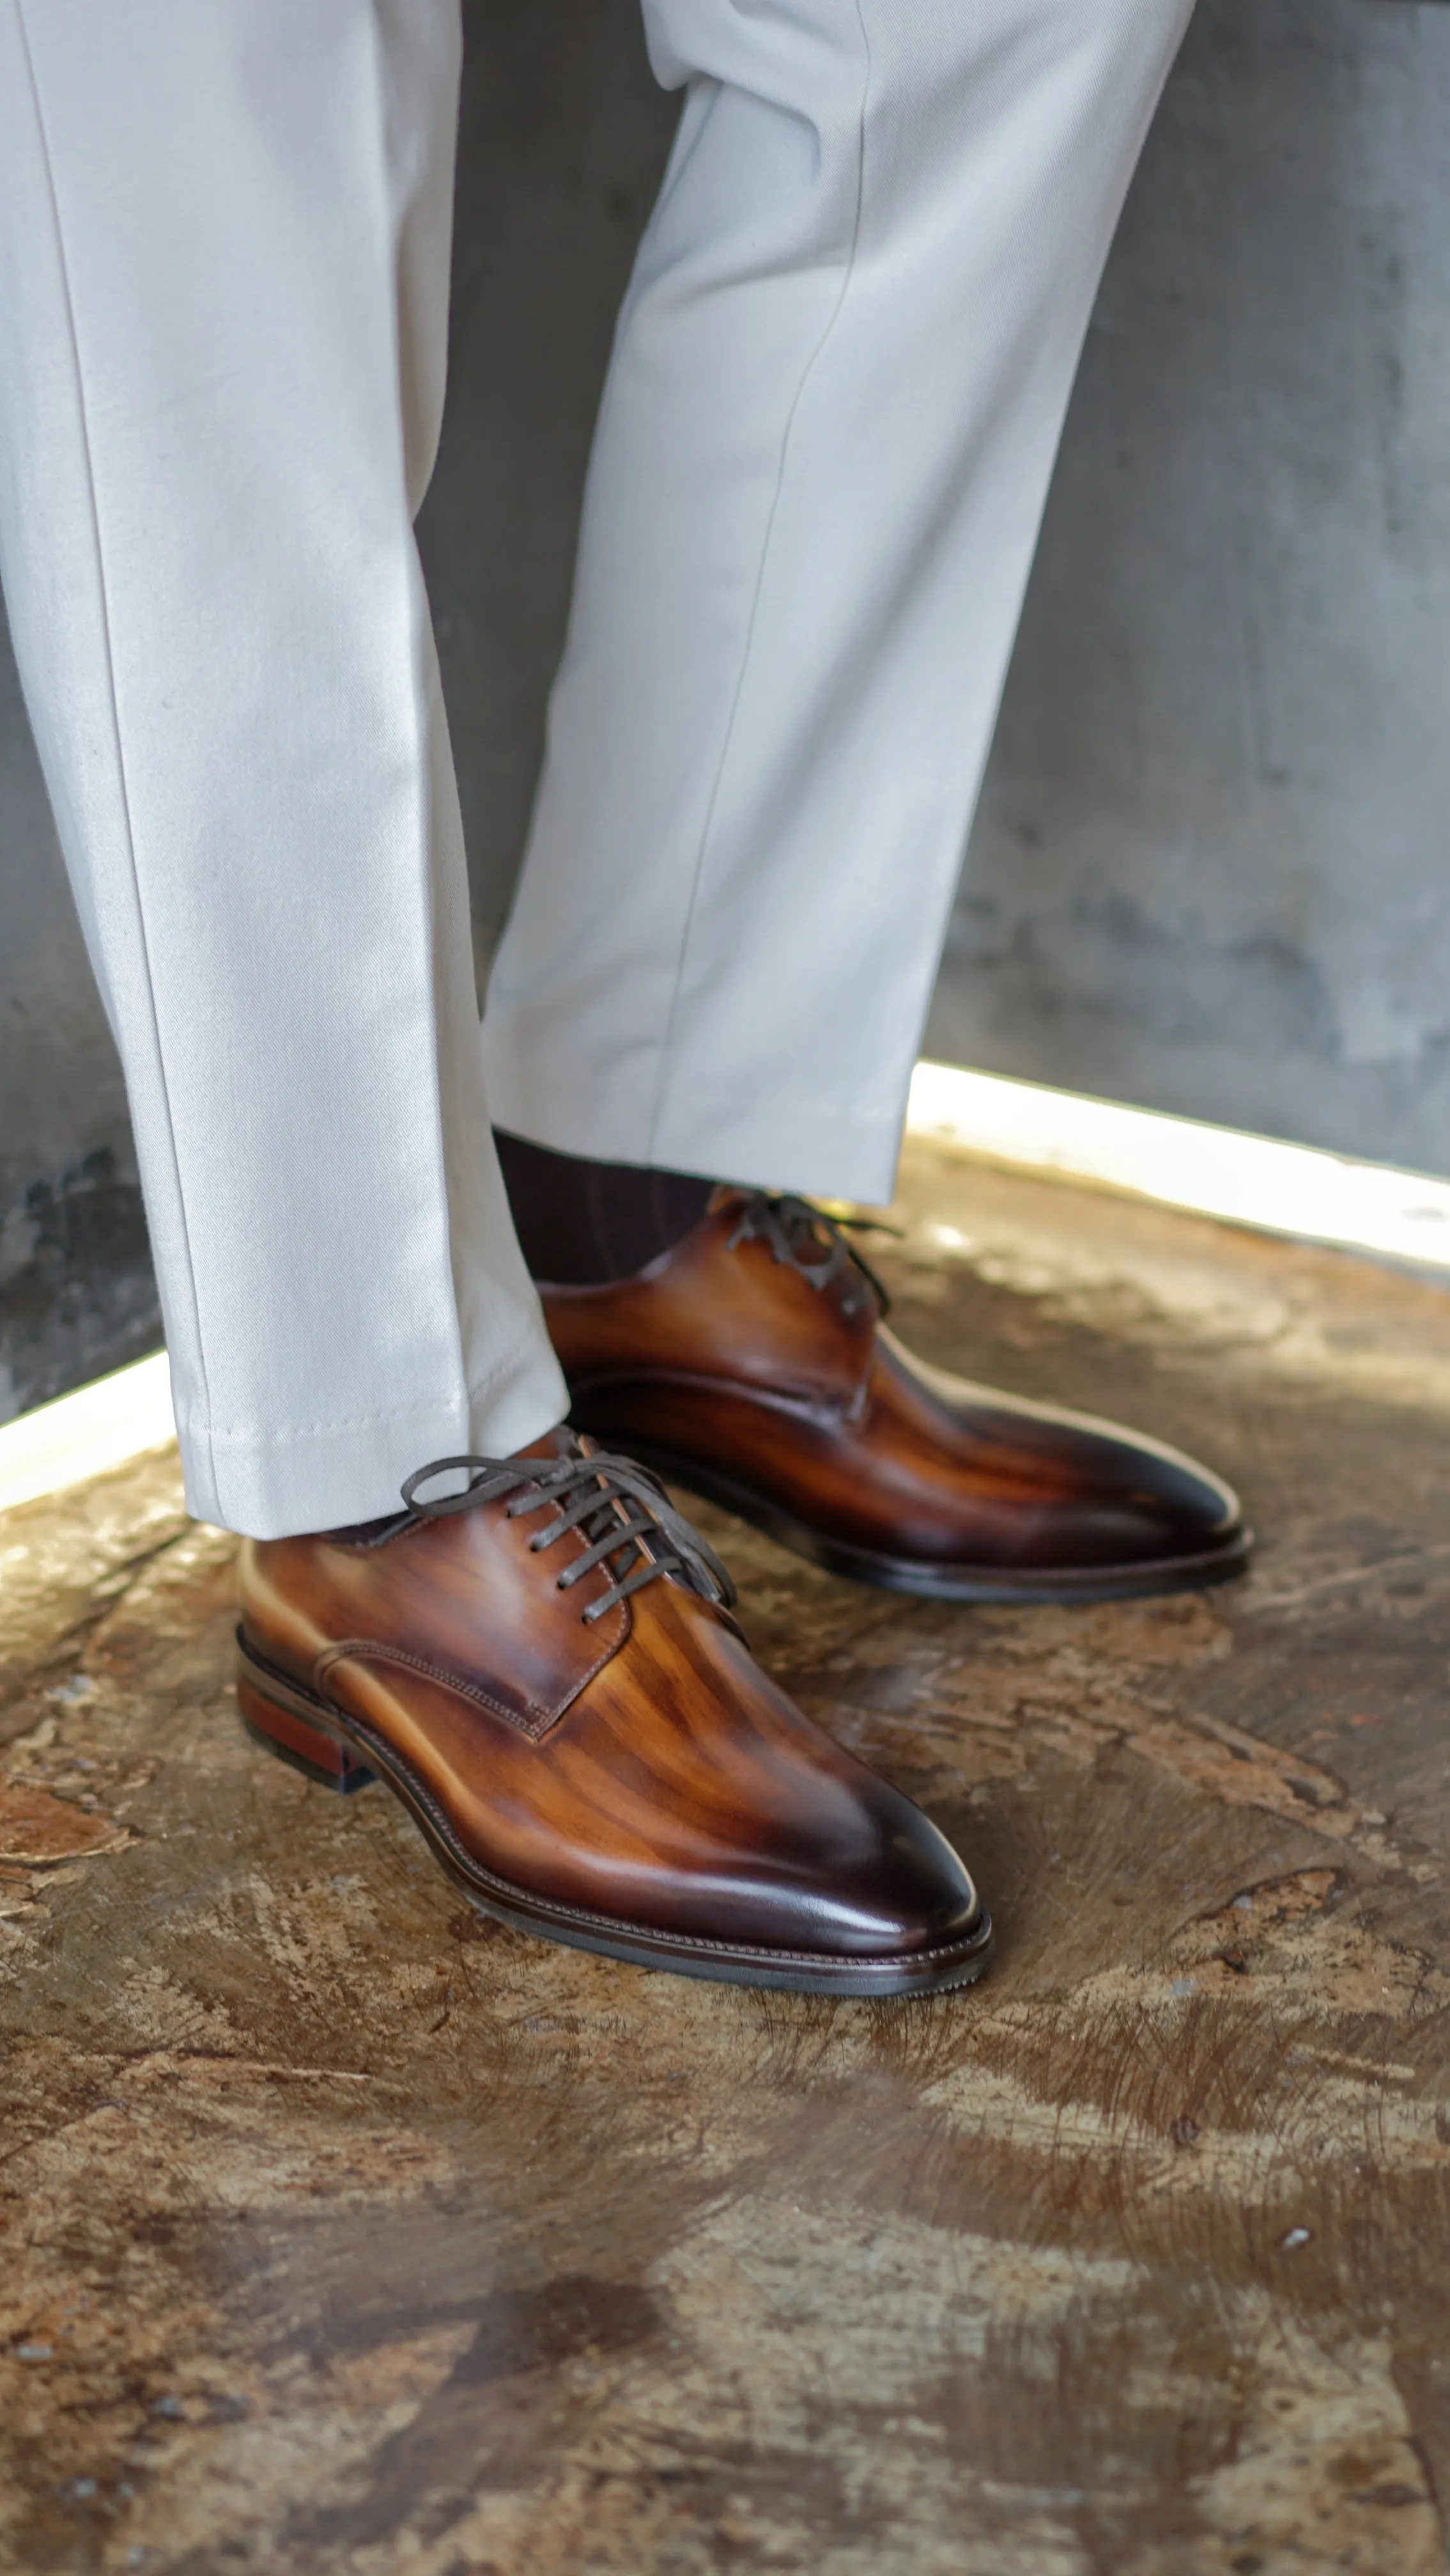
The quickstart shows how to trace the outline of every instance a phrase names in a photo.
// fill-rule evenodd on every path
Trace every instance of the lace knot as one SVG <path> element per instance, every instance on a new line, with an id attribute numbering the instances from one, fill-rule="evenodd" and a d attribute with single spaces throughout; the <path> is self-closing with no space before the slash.
<path id="1" fill-rule="evenodd" d="M 746 1198 L 726 1249 L 756 1238 L 766 1242 L 776 1263 L 783 1264 L 822 1292 L 845 1274 L 851 1274 L 842 1302 L 848 1314 L 863 1312 L 866 1301 L 855 1281 L 863 1282 L 883 1319 L 889 1313 L 891 1300 L 883 1283 L 847 1235 L 856 1231 L 894 1231 L 869 1218 L 835 1218 L 811 1201 L 796 1194 L 757 1190 Z"/>

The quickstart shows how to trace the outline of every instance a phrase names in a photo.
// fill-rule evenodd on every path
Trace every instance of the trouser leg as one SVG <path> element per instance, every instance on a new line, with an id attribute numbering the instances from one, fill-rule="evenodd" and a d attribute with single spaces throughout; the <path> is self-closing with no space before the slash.
<path id="1" fill-rule="evenodd" d="M 689 89 L 677 144 L 623 311 L 592 464 L 570 631 L 525 871 L 491 984 L 484 1031 L 491 1101 L 502 1126 L 556 1149 L 879 1201 L 889 1196 L 906 1096 L 1082 336 L 1127 181 L 1187 15 L 1182 0 L 830 0 L 645 0 L 656 70 Z"/>
<path id="2" fill-rule="evenodd" d="M 160 1283 L 189 1497 L 198 1514 L 265 1537 L 384 1513 L 408 1470 L 444 1450 L 513 1448 L 558 1419 L 565 1402 L 509 1221 L 489 1137 L 473 990 L 460 822 L 412 519 L 431 467 L 442 393 L 458 44 L 457 0 L 31 0 L 0 3 L 0 563 L 21 673 L 90 950 L 123 1058 Z"/>

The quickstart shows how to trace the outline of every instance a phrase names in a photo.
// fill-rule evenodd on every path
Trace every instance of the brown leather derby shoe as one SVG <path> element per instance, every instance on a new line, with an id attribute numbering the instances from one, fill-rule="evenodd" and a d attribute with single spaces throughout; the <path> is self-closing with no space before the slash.
<path id="1" fill-rule="evenodd" d="M 756 1665 L 728 1610 L 733 1596 L 725 1570 L 643 1470 L 556 1433 L 512 1461 L 452 1460 L 409 1480 L 403 1514 L 362 1529 L 244 1545 L 238 1698 L 248 1730 L 310 1776 L 347 1791 L 381 1777 L 408 1807 L 444 1867 L 480 1909 L 511 1926 L 620 1959 L 717 1980 L 841 1995 L 920 1995 L 968 1983 L 989 1963 L 991 1926 L 958 1856 L 918 1809 L 809 1722 Z M 467 1490 L 421 1500 L 445 1467 L 467 1474 Z"/>
<path id="2" fill-rule="evenodd" d="M 884 1326 L 885 1292 L 837 1224 L 799 1197 L 719 1189 L 702 1223 L 635 1277 L 594 1287 L 541 1286 L 549 1330 L 569 1383 L 573 1422 L 741 1516 L 829 1569 L 895 1590 L 963 1601 L 1073 1601 L 1138 1596 L 1217 1582 L 1242 1571 L 1252 1542 L 1231 1489 L 1183 1454 L 1107 1423 L 977 1386 L 917 1362 Z"/>

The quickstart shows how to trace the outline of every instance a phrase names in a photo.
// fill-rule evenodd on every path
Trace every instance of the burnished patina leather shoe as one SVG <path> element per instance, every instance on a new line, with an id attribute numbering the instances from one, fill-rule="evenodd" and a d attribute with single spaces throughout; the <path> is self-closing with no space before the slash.
<path id="1" fill-rule="evenodd" d="M 270 1750 L 336 1789 L 384 1779 L 404 1801 L 444 1867 L 481 1910 L 514 1927 L 616 1958 L 718 1980 L 841 1995 L 921 1995 L 971 1982 L 990 1960 L 991 1926 L 957 1854 L 918 1809 L 805 1718 L 756 1664 L 729 1611 L 734 1592 L 718 1560 L 642 1469 L 557 1433 L 511 1461 L 448 1460 L 410 1480 L 399 1516 L 363 1529 L 244 1545 L 238 1688 L 243 1722 Z M 467 1488 L 427 1496 L 446 1470 L 462 1473 Z"/>
<path id="2" fill-rule="evenodd" d="M 635 1276 L 589 1287 L 540 1285 L 549 1329 L 571 1389 L 571 1420 L 834 1571 L 895 1590 L 966 1602 L 1071 1601 L 1138 1596 L 1216 1583 L 1243 1570 L 1251 1544 L 1233 1491 L 1187 1456 L 1111 1424 L 974 1385 L 914 1360 L 885 1326 L 886 1294 L 841 1226 L 796 1196 L 719 1188 L 701 1224 Z"/>

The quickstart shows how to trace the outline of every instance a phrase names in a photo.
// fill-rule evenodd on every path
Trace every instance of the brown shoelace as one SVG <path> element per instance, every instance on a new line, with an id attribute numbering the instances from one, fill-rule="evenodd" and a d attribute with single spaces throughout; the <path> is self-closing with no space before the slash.
<path id="1" fill-rule="evenodd" d="M 835 1219 L 810 1201 L 795 1194 L 755 1191 L 748 1197 L 729 1240 L 727 1250 L 751 1239 L 765 1240 L 775 1261 L 784 1264 L 822 1291 L 849 1270 L 858 1275 L 872 1294 L 882 1318 L 890 1311 L 890 1298 L 881 1280 L 847 1236 L 856 1230 L 893 1231 L 868 1218 Z M 864 1302 L 852 1281 L 842 1302 L 850 1313 L 860 1312 Z"/>
<path id="2" fill-rule="evenodd" d="M 409 1514 L 418 1519 L 442 1518 L 509 1495 L 508 1517 L 517 1517 L 556 1502 L 558 1515 L 529 1540 L 532 1552 L 544 1552 L 567 1531 L 577 1528 L 590 1544 L 556 1577 L 556 1588 L 566 1592 L 596 1565 L 608 1565 L 610 1585 L 580 1616 L 590 1625 L 636 1590 L 661 1577 L 670 1577 L 720 1608 L 732 1608 L 738 1596 L 729 1572 L 698 1531 L 671 1505 L 659 1480 L 632 1459 L 595 1452 L 556 1458 L 497 1460 L 470 1454 L 433 1461 L 407 1478 L 401 1493 Z M 454 1471 L 468 1475 L 465 1488 L 430 1499 L 419 1492 L 433 1478 Z"/>

